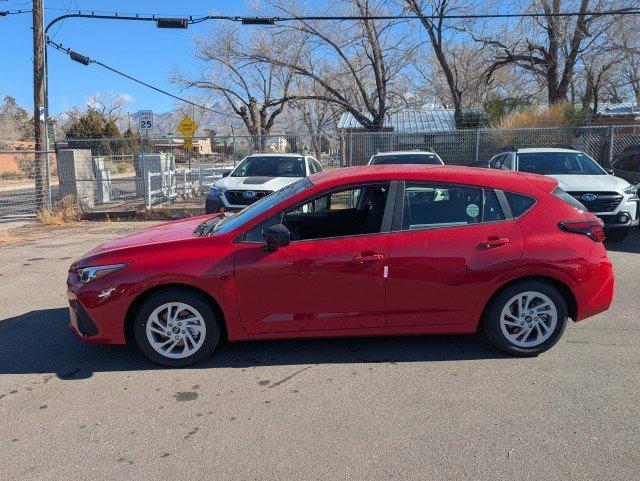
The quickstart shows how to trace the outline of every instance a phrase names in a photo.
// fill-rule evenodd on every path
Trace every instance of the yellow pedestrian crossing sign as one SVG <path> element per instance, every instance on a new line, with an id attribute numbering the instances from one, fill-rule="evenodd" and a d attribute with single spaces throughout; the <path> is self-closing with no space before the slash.
<path id="1" fill-rule="evenodd" d="M 197 125 L 187 116 L 185 116 L 177 127 L 177 130 L 181 133 L 186 137 L 190 137 L 194 134 L 197 129 Z"/>

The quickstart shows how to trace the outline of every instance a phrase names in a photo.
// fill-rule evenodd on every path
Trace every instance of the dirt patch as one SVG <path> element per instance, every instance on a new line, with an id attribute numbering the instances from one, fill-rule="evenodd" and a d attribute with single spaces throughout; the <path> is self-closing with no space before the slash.
<path id="1" fill-rule="evenodd" d="M 11 228 L 9 229 L 0 229 L 0 246 L 7 245 L 11 245 L 20 243 L 22 237 L 17 233 L 15 228 Z"/>
<path id="2" fill-rule="evenodd" d="M 36 222 L 5 230 L 0 230 L 0 237 L 4 232 L 8 240 L 8 244 L 17 244 L 45 239 L 60 239 L 59 245 L 67 245 L 82 241 L 88 238 L 97 238 L 99 243 L 125 236 L 140 230 L 159 224 L 157 221 L 149 222 L 142 221 L 108 222 L 80 221 L 73 223 L 58 225 L 46 225 Z"/>

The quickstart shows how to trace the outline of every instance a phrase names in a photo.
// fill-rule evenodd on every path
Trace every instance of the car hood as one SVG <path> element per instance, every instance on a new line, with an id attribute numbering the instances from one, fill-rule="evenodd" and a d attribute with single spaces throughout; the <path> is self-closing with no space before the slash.
<path id="1" fill-rule="evenodd" d="M 626 180 L 610 175 L 548 175 L 557 180 L 559 187 L 568 192 L 620 192 L 630 185 Z"/>
<path id="2" fill-rule="evenodd" d="M 194 230 L 204 221 L 221 215 L 215 214 L 188 218 L 165 223 L 142 230 L 138 232 L 100 245 L 90 251 L 76 262 L 77 267 L 83 267 L 102 264 L 126 262 L 132 259 L 142 259 L 174 248 L 177 242 L 194 237 Z"/>
<path id="3" fill-rule="evenodd" d="M 216 181 L 213 186 L 226 190 L 243 190 L 266 191 L 275 191 L 295 182 L 301 178 L 299 177 L 259 177 L 225 177 Z"/>

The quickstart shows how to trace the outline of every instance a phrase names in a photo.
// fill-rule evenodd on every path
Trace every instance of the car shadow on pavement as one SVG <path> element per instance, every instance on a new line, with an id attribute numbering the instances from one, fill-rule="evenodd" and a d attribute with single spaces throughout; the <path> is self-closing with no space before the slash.
<path id="1" fill-rule="evenodd" d="M 627 239 L 626 241 L 613 243 L 614 242 L 606 243 L 605 248 L 606 246 L 607 251 L 613 251 L 627 253 L 633 253 L 640 254 L 640 239 Z"/>
<path id="2" fill-rule="evenodd" d="M 636 228 L 631 231 L 626 239 L 622 242 L 609 242 L 605 240 L 605 246 L 607 251 L 611 251 L 627 253 L 640 253 L 640 228 Z"/>
<path id="3" fill-rule="evenodd" d="M 441 361 L 496 358 L 504 357 L 480 336 L 432 336 L 352 338 L 279 341 L 254 341 L 223 344 L 209 359 L 193 367 L 200 369 L 215 368 L 241 368 L 257 366 L 338 363 L 388 363 Z M 0 374 L 52 374 L 63 380 L 90 378 L 95 372 L 166 369 L 149 361 L 133 346 L 91 345 L 76 338 L 68 329 L 68 310 L 64 308 L 33 311 L 0 321 Z"/>

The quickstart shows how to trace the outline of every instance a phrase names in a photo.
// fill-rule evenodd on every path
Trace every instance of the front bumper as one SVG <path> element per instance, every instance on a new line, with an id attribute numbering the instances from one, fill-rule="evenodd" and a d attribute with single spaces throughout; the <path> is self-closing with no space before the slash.
<path id="1" fill-rule="evenodd" d="M 637 227 L 640 223 L 640 200 L 634 196 L 625 202 L 613 213 L 593 213 L 604 222 L 604 228 L 623 229 Z"/>
<path id="2" fill-rule="evenodd" d="M 206 198 L 205 203 L 205 214 L 211 214 L 218 213 L 224 211 L 238 211 L 244 209 L 247 205 L 232 205 L 225 201 L 222 196 L 209 194 Z"/>
<path id="3" fill-rule="evenodd" d="M 224 204 L 221 199 L 220 196 L 208 194 L 206 198 L 205 203 L 205 213 L 208 214 L 218 213 L 223 206 L 224 208 Z"/>
<path id="4" fill-rule="evenodd" d="M 69 272 L 67 283 L 67 295 L 69 304 L 70 328 L 75 335 L 88 343 L 103 344 L 127 344 L 124 330 L 124 322 L 130 301 L 125 296 L 126 287 L 118 286 L 113 289 L 100 279 L 87 284 L 82 284 L 75 272 Z M 104 295 L 105 290 L 111 292 L 109 296 Z"/>

